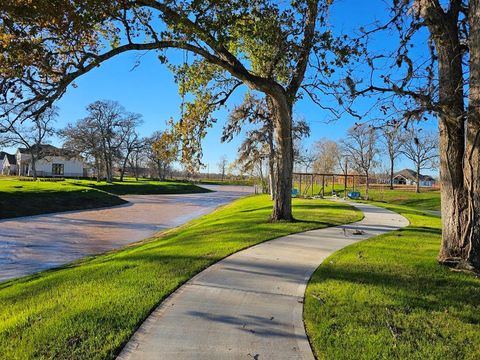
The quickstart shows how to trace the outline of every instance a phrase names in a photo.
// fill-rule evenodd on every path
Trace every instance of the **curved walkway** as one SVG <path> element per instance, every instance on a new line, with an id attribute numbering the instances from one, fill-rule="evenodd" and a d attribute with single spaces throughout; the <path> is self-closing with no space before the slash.
<path id="1" fill-rule="evenodd" d="M 87 256 L 101 253 L 145 239 L 164 229 L 178 226 L 192 219 L 213 211 L 217 207 L 254 192 L 253 187 L 201 185 L 217 192 L 171 195 L 139 195 L 123 196 L 129 203 L 124 205 L 107 208 L 57 213 L 1 220 L 0 225 L 0 281 L 15 278 L 62 265 Z"/>
<path id="2" fill-rule="evenodd" d="M 311 274 L 328 255 L 354 242 L 395 230 L 408 225 L 408 221 L 400 215 L 385 209 L 366 204 L 356 203 L 356 207 L 366 215 L 363 220 L 353 224 L 311 231 L 287 236 L 263 243 L 237 253 L 213 265 L 190 280 L 162 303 L 142 325 L 119 355 L 119 359 L 258 359 L 314 359 L 305 331 L 302 317 L 304 292 Z"/>

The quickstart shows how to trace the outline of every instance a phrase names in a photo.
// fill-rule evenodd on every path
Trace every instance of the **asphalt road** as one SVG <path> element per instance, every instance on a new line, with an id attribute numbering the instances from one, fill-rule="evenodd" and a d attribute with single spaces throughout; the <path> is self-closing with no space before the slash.
<path id="1" fill-rule="evenodd" d="M 253 188 L 238 186 L 210 186 L 203 186 L 216 191 L 209 193 L 170 195 L 145 195 L 123 196 L 129 203 L 121 206 L 101 209 L 58 213 L 10 219 L 0 221 L 0 281 L 3 281 L 63 265 L 86 256 L 104 252 L 145 239 L 164 229 L 175 227 L 212 211 L 217 207 L 253 192 Z"/>

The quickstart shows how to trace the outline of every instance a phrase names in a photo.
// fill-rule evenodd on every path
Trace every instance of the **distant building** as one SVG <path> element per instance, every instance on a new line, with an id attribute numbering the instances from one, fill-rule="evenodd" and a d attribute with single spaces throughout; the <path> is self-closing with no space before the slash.
<path id="1" fill-rule="evenodd" d="M 417 172 L 413 170 L 409 169 L 404 169 L 394 174 L 393 181 L 395 185 L 416 185 L 417 179 Z M 436 180 L 432 177 L 428 175 L 424 175 L 420 174 L 419 179 L 421 187 L 431 187 L 436 184 Z"/>
<path id="2" fill-rule="evenodd" d="M 6 156 L 9 153 L 3 152 L 5 151 L 0 151 L 0 173 L 1 171 L 3 175 L 3 166 L 4 160 Z"/>
<path id="3" fill-rule="evenodd" d="M 36 176 L 81 177 L 85 176 L 84 165 L 83 160 L 68 150 L 57 148 L 51 145 L 40 145 L 40 147 L 33 150 L 39 154 L 39 158 L 35 161 Z M 19 148 L 15 154 L 16 166 L 16 174 L 20 176 L 33 176 L 31 154 L 26 148 Z"/>
<path id="4" fill-rule="evenodd" d="M 2 151 L 1 153 L 0 151 L 0 173 L 3 175 L 15 175 L 17 171 L 17 169 L 16 156 Z"/>

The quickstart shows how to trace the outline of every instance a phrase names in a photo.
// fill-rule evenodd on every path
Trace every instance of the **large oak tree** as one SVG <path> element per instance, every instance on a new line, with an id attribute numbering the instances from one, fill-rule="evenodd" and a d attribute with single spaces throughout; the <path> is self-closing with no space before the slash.
<path id="1" fill-rule="evenodd" d="M 383 113 L 398 116 L 399 111 L 407 122 L 421 120 L 427 113 L 438 118 L 439 138 L 442 226 L 442 244 L 438 259 L 441 263 L 463 269 L 480 271 L 480 0 L 392 0 L 391 16 L 388 22 L 369 27 L 362 28 L 362 38 L 367 41 L 382 31 L 387 31 L 390 38 L 396 30 L 398 34 L 398 46 L 390 52 L 384 49 L 376 52 L 366 51 L 366 63 L 370 70 L 366 76 L 353 75 L 346 79 L 346 86 L 353 97 L 373 93 L 385 95 L 378 105 Z M 425 39 L 425 32 L 427 40 L 419 43 L 418 39 Z"/>
<path id="2" fill-rule="evenodd" d="M 188 77 L 187 89 L 194 89 L 193 100 L 187 107 L 176 132 L 183 137 L 184 154 L 201 153 L 197 144 L 210 124 L 212 111 L 224 103 L 240 84 L 268 95 L 274 109 L 275 139 L 278 155 L 275 204 L 272 216 L 274 220 L 292 220 L 291 195 L 293 157 L 292 150 L 292 107 L 303 91 L 317 103 L 321 103 L 318 94 L 324 90 L 324 78 L 332 74 L 332 67 L 343 65 L 355 48 L 344 46 L 340 38 L 334 38 L 327 24 L 327 10 L 331 0 L 300 0 L 280 4 L 276 1 L 260 0 L 254 2 L 243 0 L 227 1 L 119 0 L 113 1 L 81 0 L 38 1 L 33 6 L 30 0 L 4 0 L 0 6 L 0 92 L 4 102 L 13 103 L 17 111 L 38 113 L 52 105 L 78 77 L 97 67 L 107 60 L 127 51 L 150 50 L 158 51 L 160 60 L 167 63 L 166 49 L 175 48 L 193 54 L 193 58 L 187 65 L 174 68 L 180 83 L 185 79 L 190 66 L 203 67 L 196 77 Z M 310 66 L 314 69 L 309 76 L 307 70 Z"/>

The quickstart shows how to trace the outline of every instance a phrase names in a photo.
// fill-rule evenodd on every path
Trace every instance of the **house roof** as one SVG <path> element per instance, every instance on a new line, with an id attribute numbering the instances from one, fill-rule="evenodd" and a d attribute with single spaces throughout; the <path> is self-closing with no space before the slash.
<path id="1" fill-rule="evenodd" d="M 75 155 L 73 152 L 65 149 L 58 148 L 52 145 L 46 144 L 42 144 L 40 145 L 36 145 L 32 146 L 33 151 L 37 152 L 39 153 L 41 157 L 48 156 L 57 156 L 74 157 Z M 21 154 L 28 154 L 30 150 L 25 148 L 17 148 L 19 149 L 17 151 Z"/>
<path id="2" fill-rule="evenodd" d="M 400 171 L 396 173 L 395 173 L 394 177 L 401 176 L 409 180 L 416 181 L 417 179 L 417 172 L 411 169 L 404 169 Z M 422 181 L 435 181 L 435 180 L 432 176 L 420 174 L 419 178 L 421 182 Z"/>
<path id="3" fill-rule="evenodd" d="M 3 152 L 1 153 L 0 154 L 0 159 L 4 159 L 5 158 L 7 159 L 9 164 L 12 165 L 16 165 L 16 159 L 15 155 L 10 154 Z"/>

